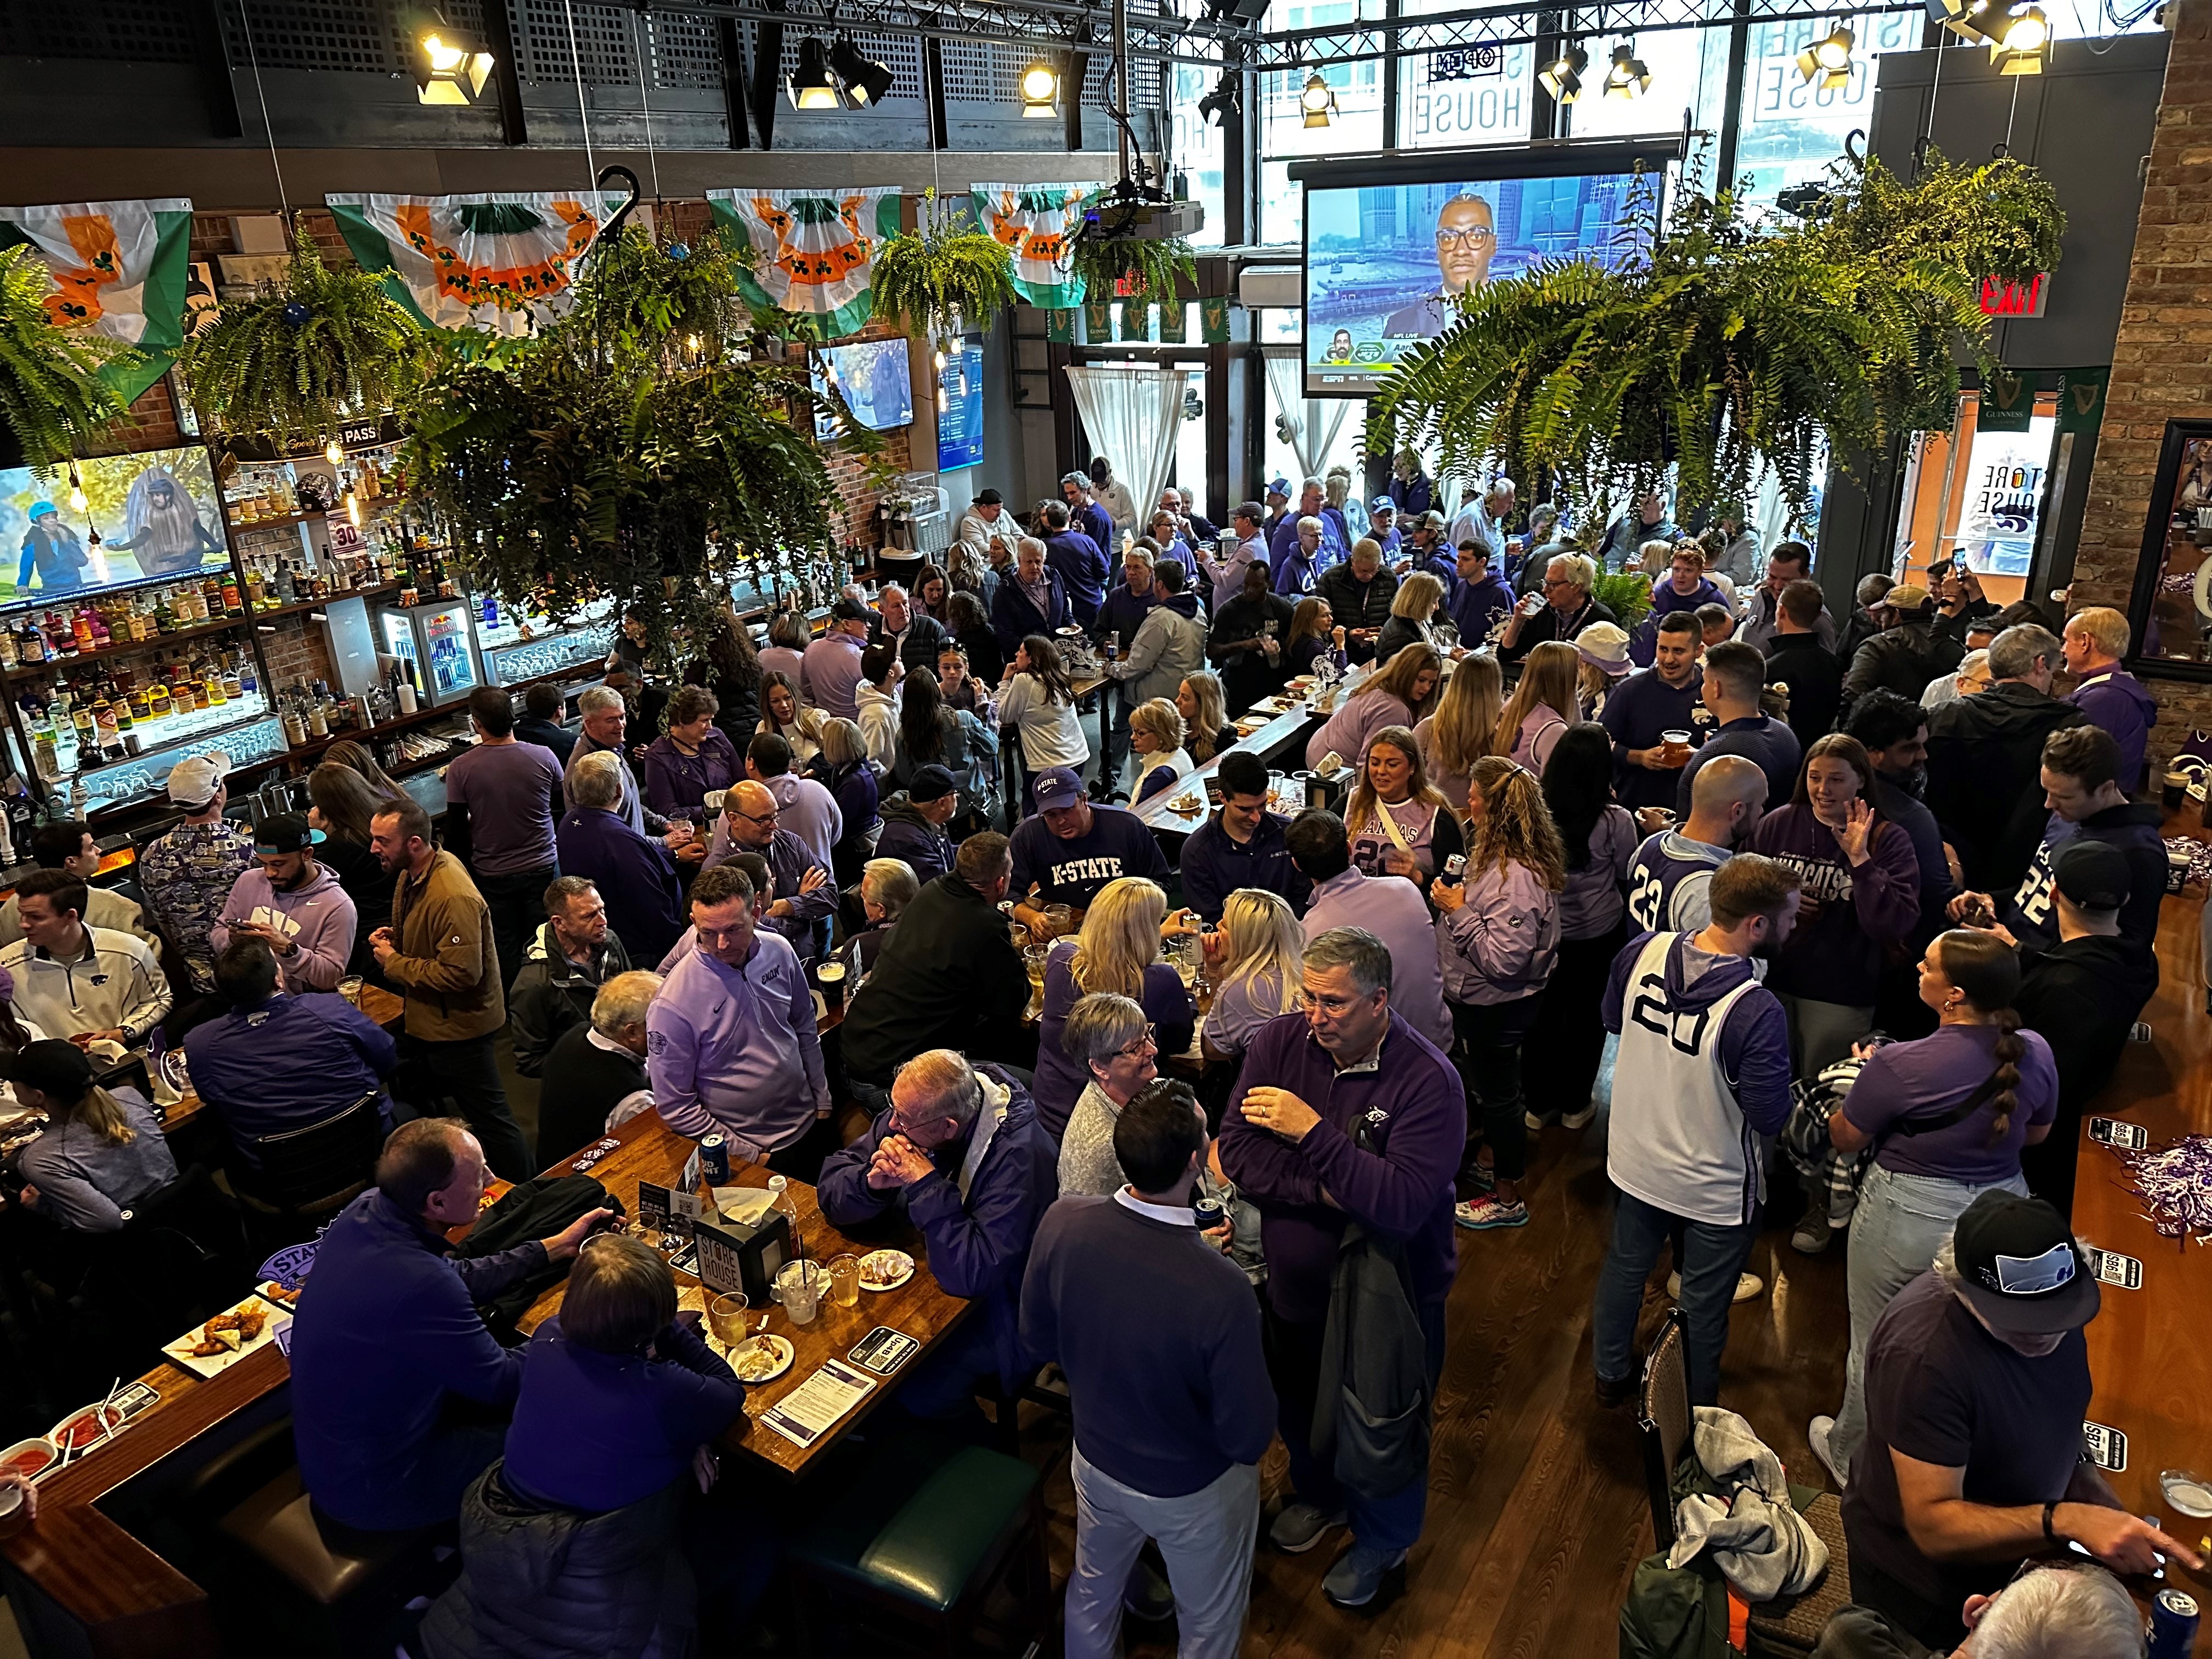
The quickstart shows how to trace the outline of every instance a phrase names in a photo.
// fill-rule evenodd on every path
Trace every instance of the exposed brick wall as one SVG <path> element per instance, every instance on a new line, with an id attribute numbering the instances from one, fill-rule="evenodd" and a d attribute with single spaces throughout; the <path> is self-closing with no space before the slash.
<path id="1" fill-rule="evenodd" d="M 322 625 L 310 625 L 302 613 L 280 618 L 270 625 L 276 631 L 260 635 L 261 649 L 274 685 L 287 688 L 295 681 L 323 680 L 335 687 L 336 680 L 327 647 L 327 635 Z"/>
<path id="2" fill-rule="evenodd" d="M 2179 418 L 2212 418 L 2212 0 L 2177 0 L 2169 14 L 2172 36 L 2103 421 L 2076 556 L 2072 602 L 2127 608 L 2131 595 L 2166 422 Z M 2212 729 L 2212 686 L 2146 678 L 2162 714 L 2151 735 L 2154 779 L 2163 760 L 2193 727 Z"/>

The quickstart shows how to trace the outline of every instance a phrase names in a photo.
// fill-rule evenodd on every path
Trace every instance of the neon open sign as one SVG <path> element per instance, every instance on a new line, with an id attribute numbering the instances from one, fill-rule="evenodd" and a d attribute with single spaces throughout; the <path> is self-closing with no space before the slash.
<path id="1" fill-rule="evenodd" d="M 2045 314 L 2050 277 L 2048 273 L 2038 273 L 2024 283 L 1991 276 L 1983 278 L 1979 290 L 1979 308 L 1987 316 L 2010 318 L 2039 318 Z"/>

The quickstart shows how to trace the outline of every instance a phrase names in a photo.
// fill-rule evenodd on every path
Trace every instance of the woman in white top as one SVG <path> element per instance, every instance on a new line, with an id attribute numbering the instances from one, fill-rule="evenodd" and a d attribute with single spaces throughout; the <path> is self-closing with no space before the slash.
<path id="1" fill-rule="evenodd" d="M 757 732 L 781 736 L 792 749 L 793 771 L 803 772 L 820 752 L 821 710 L 803 706 L 794 679 L 777 671 L 763 674 L 762 716 Z"/>
<path id="2" fill-rule="evenodd" d="M 1076 714 L 1076 698 L 1069 676 L 1053 642 L 1041 634 L 1027 636 L 1017 649 L 999 696 L 1001 730 L 1018 732 L 1024 768 L 1032 776 L 1045 769 L 1064 766 L 1079 769 L 1089 761 L 1090 751 Z"/>
<path id="3" fill-rule="evenodd" d="M 1157 697 L 1139 706 L 1130 715 L 1132 750 L 1139 756 L 1139 779 L 1133 799 L 1139 803 L 1173 786 L 1194 769 L 1194 763 L 1183 746 L 1185 732 L 1183 719 L 1173 702 Z"/>
<path id="4" fill-rule="evenodd" d="M 1486 653 L 1462 659 L 1447 679 L 1435 710 L 1421 718 L 1413 731 L 1429 779 L 1457 813 L 1466 813 L 1472 771 L 1476 762 L 1489 754 L 1504 703 L 1501 670 L 1494 656 Z"/>
<path id="5" fill-rule="evenodd" d="M 1219 927 L 1203 936 L 1206 970 L 1218 987 L 1202 1024 L 1203 1054 L 1210 1063 L 1239 1060 L 1252 1034 L 1267 1022 L 1300 1006 L 1304 928 L 1287 901 L 1273 892 L 1241 888 L 1227 896 Z"/>

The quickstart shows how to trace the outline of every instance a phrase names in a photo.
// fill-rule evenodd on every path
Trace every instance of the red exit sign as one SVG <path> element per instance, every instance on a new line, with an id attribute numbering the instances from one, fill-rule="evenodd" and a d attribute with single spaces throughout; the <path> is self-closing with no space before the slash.
<path id="1" fill-rule="evenodd" d="M 1983 278 L 1979 290 L 1980 310 L 1987 316 L 2010 318 L 2041 318 L 2045 313 L 2050 279 L 2049 273 L 2039 273 L 2024 283 L 1990 276 Z"/>

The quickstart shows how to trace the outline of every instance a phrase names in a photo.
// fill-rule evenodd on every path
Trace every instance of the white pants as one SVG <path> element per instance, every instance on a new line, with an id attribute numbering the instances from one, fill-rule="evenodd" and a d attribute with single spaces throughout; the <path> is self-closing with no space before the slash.
<path id="1" fill-rule="evenodd" d="M 1113 1659 L 1118 1653 L 1123 1592 L 1146 1539 L 1158 1543 L 1174 1594 L 1179 1634 L 1178 1659 L 1237 1659 L 1249 1603 L 1260 1506 L 1257 1465 L 1233 1465 L 1209 1486 L 1183 1497 L 1151 1497 L 1114 1480 L 1089 1464 L 1078 1448 L 1071 1459 L 1078 1513 L 1075 1558 L 1066 1595 L 1066 1659 Z"/>

